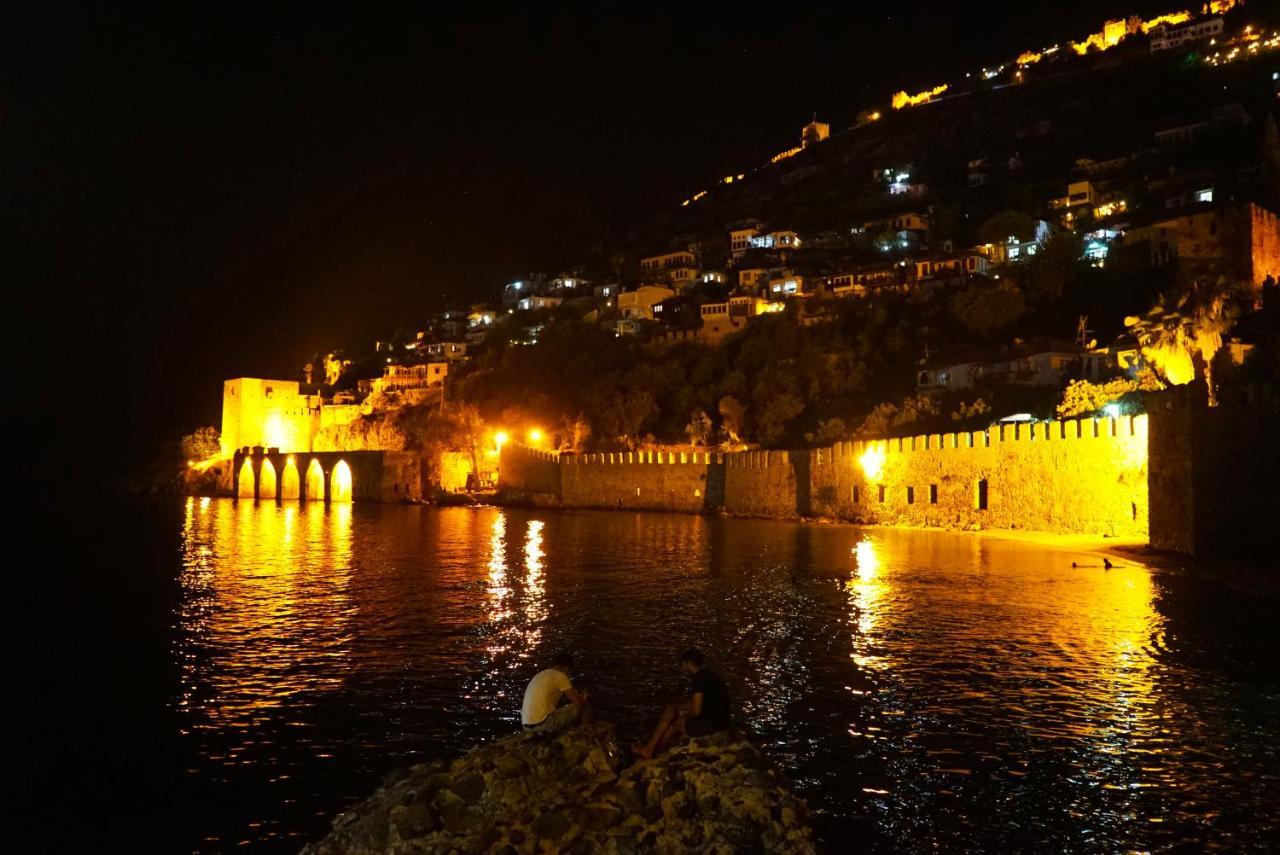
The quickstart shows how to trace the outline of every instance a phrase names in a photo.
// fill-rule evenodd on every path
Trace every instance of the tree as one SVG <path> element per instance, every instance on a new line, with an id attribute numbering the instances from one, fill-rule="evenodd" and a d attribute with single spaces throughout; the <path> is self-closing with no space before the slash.
<path id="1" fill-rule="evenodd" d="M 597 414 L 602 434 L 630 446 L 640 437 L 644 428 L 658 414 L 658 407 L 653 395 L 646 391 L 632 390 L 613 394 L 604 404 Z"/>
<path id="2" fill-rule="evenodd" d="M 967 404 L 960 402 L 956 410 L 951 413 L 951 420 L 957 422 L 967 422 L 987 415 L 991 412 L 991 408 L 988 402 L 984 399 L 980 397 L 974 400 L 972 404 Z"/>
<path id="3" fill-rule="evenodd" d="M 1026 312 L 1026 303 L 1022 293 L 1015 284 L 1006 282 L 992 284 L 975 282 L 950 298 L 949 307 L 953 316 L 970 332 L 985 337 L 1009 326 Z"/>
<path id="4" fill-rule="evenodd" d="M 696 446 L 706 446 L 713 428 L 713 424 L 709 416 L 703 410 L 698 410 L 693 413 L 688 424 L 685 429 L 691 443 Z"/>
<path id="5" fill-rule="evenodd" d="M 730 442 L 739 443 L 745 427 L 745 408 L 733 395 L 725 395 L 720 400 L 718 404 L 722 428 Z"/>
<path id="6" fill-rule="evenodd" d="M 1218 405 L 1213 372 L 1213 361 L 1222 344 L 1222 337 L 1232 326 L 1238 311 L 1232 300 L 1234 289 L 1225 277 L 1195 279 L 1177 298 L 1162 297 L 1144 318 L 1128 317 L 1124 321 L 1137 338 L 1144 357 L 1164 380 L 1173 385 L 1183 385 L 1195 379 L 1197 360 L 1202 365 L 1210 406 Z"/>
<path id="7" fill-rule="evenodd" d="M 567 446 L 568 450 L 580 451 L 585 447 L 591 436 L 591 427 L 589 422 L 582 413 L 575 416 L 567 416 L 560 422 L 560 430 L 562 437 L 562 447 Z"/>
<path id="8" fill-rule="evenodd" d="M 1092 415 L 1102 412 L 1109 404 L 1116 404 L 1126 410 L 1132 409 L 1126 399 L 1131 399 L 1136 392 L 1153 390 L 1160 387 L 1159 382 L 1149 375 L 1146 379 L 1131 379 L 1127 377 L 1116 378 L 1102 383 L 1094 383 L 1087 380 L 1077 380 L 1070 382 L 1063 393 L 1061 402 L 1055 407 L 1058 418 L 1068 418 Z"/>
<path id="9" fill-rule="evenodd" d="M 1083 244 L 1079 236 L 1072 232 L 1057 232 L 1044 241 L 1039 250 L 1027 263 L 1028 295 L 1038 302 L 1047 302 L 1059 299 L 1068 289 L 1071 284 L 1087 267 L 1083 260 Z"/>
<path id="10" fill-rule="evenodd" d="M 212 459 L 221 453 L 220 436 L 218 429 L 211 426 L 204 426 L 183 437 L 181 441 L 181 453 L 186 460 L 199 462 Z"/>
<path id="11" fill-rule="evenodd" d="M 764 406 L 758 419 L 758 432 L 761 443 L 768 445 L 776 445 L 782 441 L 791 422 L 804 411 L 805 405 L 800 398 L 792 394 L 781 394 L 770 399 Z"/>
<path id="12" fill-rule="evenodd" d="M 417 450 L 427 459 L 434 461 L 445 451 L 461 452 L 469 456 L 473 472 L 481 472 L 480 457 L 489 444 L 488 427 L 474 406 L 462 404 L 451 406 L 442 410 L 432 404 L 403 407 L 394 416 L 395 427 L 404 436 L 404 447 L 409 450 Z"/>
<path id="13" fill-rule="evenodd" d="M 827 446 L 848 439 L 850 432 L 846 422 L 839 417 L 835 417 L 819 421 L 816 430 L 806 434 L 805 438 L 811 445 L 820 446 Z"/>
<path id="14" fill-rule="evenodd" d="M 1035 237 L 1038 222 L 1030 216 L 1019 211 L 1006 210 L 997 213 L 983 222 L 979 229 L 979 238 L 983 243 L 1004 244 L 1008 238 L 1013 237 L 1021 241 L 1028 241 Z"/>
<path id="15" fill-rule="evenodd" d="M 904 398 L 900 405 L 887 402 L 880 404 L 873 408 L 856 432 L 859 437 L 884 437 L 894 433 L 900 433 L 902 428 L 919 426 L 927 420 L 939 415 L 938 403 L 928 395 L 922 393 Z"/>

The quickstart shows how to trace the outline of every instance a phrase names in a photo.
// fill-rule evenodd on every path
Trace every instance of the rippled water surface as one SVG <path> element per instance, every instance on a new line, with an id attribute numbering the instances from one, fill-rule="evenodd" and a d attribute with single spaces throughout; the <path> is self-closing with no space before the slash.
<path id="1" fill-rule="evenodd" d="M 577 651 L 580 682 L 595 693 L 602 715 L 638 737 L 659 698 L 680 684 L 672 658 L 679 648 L 696 643 L 728 680 L 747 728 L 809 799 L 825 842 L 834 850 L 855 842 L 875 851 L 1263 849 L 1280 821 L 1280 722 L 1274 601 L 1181 576 L 1154 574 L 1143 566 L 1071 568 L 1089 557 L 1027 544 L 959 535 L 668 515 L 378 506 L 286 507 L 194 498 L 180 514 L 152 511 L 161 524 L 180 526 L 175 553 L 156 558 L 177 579 L 165 658 L 172 680 L 166 715 L 175 733 L 164 760 L 176 769 L 173 807 L 189 848 L 222 850 L 244 843 L 290 849 L 323 832 L 331 815 L 364 795 L 393 767 L 422 758 L 450 755 L 516 728 L 523 683 L 559 648 Z"/>

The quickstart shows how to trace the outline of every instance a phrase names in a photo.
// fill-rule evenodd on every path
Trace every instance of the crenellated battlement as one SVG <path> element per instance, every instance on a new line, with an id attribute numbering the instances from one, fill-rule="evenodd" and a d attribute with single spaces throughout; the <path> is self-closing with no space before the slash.
<path id="1" fill-rule="evenodd" d="M 513 453 L 518 452 L 533 459 L 554 462 L 559 462 L 562 456 L 560 452 L 531 447 L 517 442 L 508 442 L 503 448 L 503 453 Z"/>
<path id="2" fill-rule="evenodd" d="M 544 495 L 565 506 L 700 511 L 720 508 L 733 514 L 781 518 L 816 515 L 861 521 L 959 528 L 1009 528 L 1133 535 L 1146 532 L 1147 416 L 996 425 L 987 430 L 923 434 L 915 436 L 841 442 L 818 449 L 727 452 L 660 450 L 563 454 L 519 446 L 503 448 L 500 480 L 507 488 Z M 872 464 L 861 459 L 872 449 L 882 452 Z"/>
<path id="3" fill-rule="evenodd" d="M 587 454 L 565 454 L 562 458 L 565 463 L 571 465 L 620 465 L 624 464 L 687 465 L 696 465 L 705 466 L 722 464 L 726 455 L 718 452 L 654 451 L 637 451 L 633 452 L 607 452 Z"/>
<path id="4" fill-rule="evenodd" d="M 1145 440 L 1148 429 L 1148 418 L 1146 414 L 1114 418 L 1086 418 L 996 425 L 986 430 L 927 434 L 885 439 L 858 440 L 838 443 L 826 448 L 815 449 L 814 464 L 831 464 L 847 458 L 857 458 L 871 448 L 877 448 L 889 454 L 900 454 L 921 451 L 960 450 L 991 447 L 1003 443 L 1040 442 L 1129 438 Z"/>

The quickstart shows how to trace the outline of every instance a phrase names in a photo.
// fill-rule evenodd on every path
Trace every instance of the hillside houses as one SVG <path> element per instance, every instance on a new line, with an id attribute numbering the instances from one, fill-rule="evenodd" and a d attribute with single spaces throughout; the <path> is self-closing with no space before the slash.
<path id="1" fill-rule="evenodd" d="M 1207 42 L 1243 38 L 1212 16 L 1195 16 L 1185 25 L 1155 26 L 1147 38 L 1125 25 L 1113 52 L 1064 50 L 978 70 L 936 100 L 860 112 L 854 127 L 836 130 L 817 122 L 755 168 L 730 168 L 667 212 L 593 247 L 574 268 L 522 274 L 492 295 L 493 302 L 414 320 L 423 329 L 415 342 L 386 341 L 377 355 L 406 362 L 449 362 L 451 383 L 470 359 L 491 367 L 485 352 L 534 344 L 568 321 L 658 344 L 728 345 L 756 325 L 815 325 L 858 314 L 859 301 L 946 306 L 961 293 L 1015 292 L 1031 301 L 1030 272 L 1061 259 L 1061 252 L 1042 256 L 1044 246 L 1075 246 L 1096 280 L 1127 289 L 1130 275 L 1146 284 L 1194 269 L 1224 270 L 1257 286 L 1280 275 L 1280 200 L 1273 185 L 1280 141 L 1273 108 L 1275 83 L 1238 85 L 1226 77 L 1194 80 L 1185 67 Z M 1059 343 L 1036 352 L 971 353 L 975 340 L 929 341 L 933 355 L 916 380 L 919 389 L 942 390 L 999 377 L 1013 384 L 1056 381 L 1095 357 Z M 1132 81 L 1145 96 L 1135 100 L 1126 88 Z M 332 373 L 325 365 L 331 387 L 348 367 Z"/>

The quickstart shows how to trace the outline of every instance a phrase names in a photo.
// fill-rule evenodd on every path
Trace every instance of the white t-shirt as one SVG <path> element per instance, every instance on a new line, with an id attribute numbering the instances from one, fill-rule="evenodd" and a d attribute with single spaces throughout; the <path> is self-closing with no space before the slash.
<path id="1" fill-rule="evenodd" d="M 522 724 L 529 725 L 540 723 L 556 709 L 564 692 L 572 688 L 569 677 L 558 669 L 552 668 L 541 671 L 532 678 L 525 691 L 522 707 Z"/>

